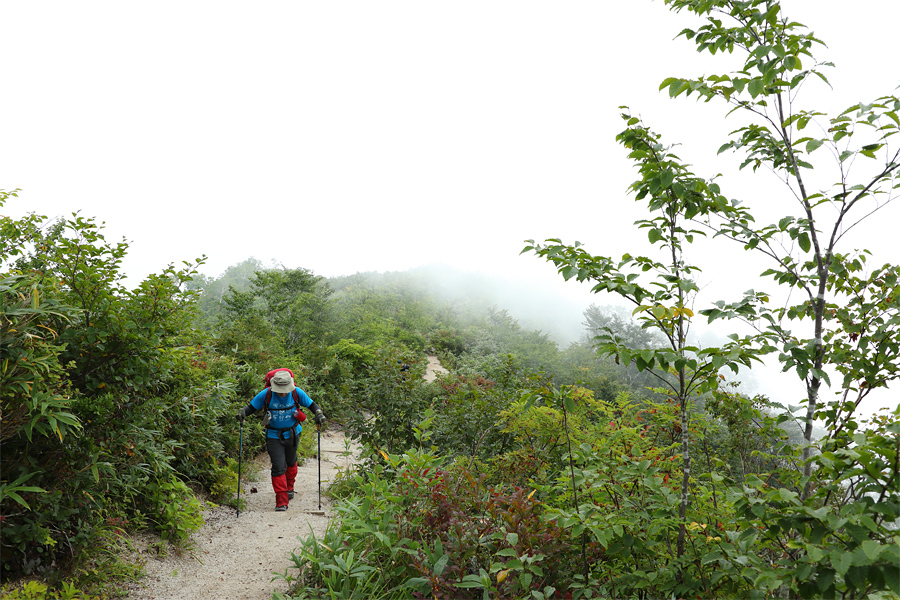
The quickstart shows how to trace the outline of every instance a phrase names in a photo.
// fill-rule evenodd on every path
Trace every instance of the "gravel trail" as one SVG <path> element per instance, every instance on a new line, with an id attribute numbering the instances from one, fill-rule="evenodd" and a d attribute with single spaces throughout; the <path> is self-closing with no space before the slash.
<path id="1" fill-rule="evenodd" d="M 275 502 L 269 472 L 270 467 L 268 456 L 265 452 L 245 463 L 244 473 L 254 475 L 255 481 L 244 481 L 240 497 L 248 503 L 238 518 L 233 508 L 218 507 L 205 512 L 205 525 L 193 535 L 195 546 L 193 554 L 158 556 L 151 548 L 155 540 L 150 536 L 142 536 L 133 540 L 137 551 L 145 562 L 146 577 L 129 587 L 128 600 L 270 600 L 274 591 L 285 592 L 288 586 L 283 579 L 273 579 L 275 573 L 283 573 L 292 566 L 291 553 L 300 546 L 300 540 L 312 531 L 321 538 L 333 513 L 330 501 L 324 495 L 321 500 L 323 515 L 313 514 L 319 511 L 317 459 L 311 458 L 300 464 L 295 487 L 297 493 L 286 512 L 274 512 Z M 342 456 L 346 449 L 344 433 L 323 431 L 321 438 L 322 461 L 321 466 L 323 491 L 336 475 L 338 470 L 352 464 L 354 456 Z"/>
<path id="2" fill-rule="evenodd" d="M 436 355 L 427 355 L 427 359 L 426 372 L 424 376 L 424 379 L 429 382 L 434 380 L 438 374 L 446 374 L 448 371 L 441 364 Z"/>

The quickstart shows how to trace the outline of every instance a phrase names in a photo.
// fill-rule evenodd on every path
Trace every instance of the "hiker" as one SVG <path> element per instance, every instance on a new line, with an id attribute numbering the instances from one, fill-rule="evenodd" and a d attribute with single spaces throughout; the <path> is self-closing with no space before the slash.
<path id="1" fill-rule="evenodd" d="M 245 417 L 261 409 L 265 410 L 263 421 L 266 431 L 266 447 L 272 464 L 271 471 L 272 483 L 276 498 L 276 511 L 287 511 L 289 502 L 294 496 L 294 484 L 297 473 L 297 450 L 299 436 L 302 430 L 301 423 L 306 417 L 300 407 L 309 408 L 313 411 L 315 423 L 320 426 L 326 419 L 320 407 L 301 389 L 295 386 L 292 372 L 288 369 L 277 369 L 268 373 L 264 381 L 268 386 L 256 395 L 247 406 L 240 409 L 237 414 L 237 419 L 243 422 Z"/>

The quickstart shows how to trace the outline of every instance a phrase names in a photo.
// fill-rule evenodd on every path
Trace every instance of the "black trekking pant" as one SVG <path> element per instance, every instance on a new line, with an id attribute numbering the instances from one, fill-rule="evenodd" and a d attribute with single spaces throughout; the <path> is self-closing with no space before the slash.
<path id="1" fill-rule="evenodd" d="M 271 477 L 277 477 L 283 475 L 287 470 L 288 466 L 294 466 L 297 462 L 297 446 L 288 439 L 286 443 L 278 439 L 266 438 L 266 448 L 270 458 L 272 466 L 271 471 Z"/>

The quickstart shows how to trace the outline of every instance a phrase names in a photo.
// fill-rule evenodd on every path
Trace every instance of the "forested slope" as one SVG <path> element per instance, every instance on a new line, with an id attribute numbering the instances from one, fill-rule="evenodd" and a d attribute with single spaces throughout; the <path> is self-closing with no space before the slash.
<path id="1" fill-rule="evenodd" d="M 3 575 L 8 584 L 29 575 L 103 596 L 140 571 L 117 553 L 120 533 L 149 528 L 176 547 L 190 548 L 190 533 L 201 524 L 199 498 L 235 503 L 237 435 L 233 414 L 258 387 L 261 375 L 275 364 L 292 367 L 309 393 L 368 450 L 363 468 L 332 488 L 342 515 L 318 544 L 310 540 L 295 556 L 297 581 L 314 596 L 340 583 L 372 597 L 401 597 L 425 592 L 452 597 L 476 587 L 501 596 L 560 595 L 688 588 L 738 598 L 755 591 L 762 576 L 776 589 L 789 577 L 816 577 L 817 569 L 781 571 L 777 557 L 803 556 L 847 562 L 846 575 L 877 568 L 884 586 L 892 587 L 897 472 L 891 461 L 898 434 L 896 413 L 855 429 L 855 450 L 829 450 L 818 457 L 814 496 L 801 501 L 797 427 L 791 442 L 777 399 L 745 397 L 726 387 L 696 397 L 687 420 L 695 455 L 687 514 L 677 514 L 683 469 L 682 420 L 666 379 L 598 354 L 587 341 L 561 348 L 544 333 L 525 330 L 504 309 L 455 303 L 429 289 L 417 273 L 365 274 L 328 281 L 309 270 L 255 267 L 240 286 L 216 291 L 222 280 L 170 267 L 129 290 L 116 267 L 128 246 L 108 243 L 94 221 L 81 218 L 52 222 L 36 216 L 2 223 L 8 269 L 3 276 Z M 586 341 L 596 334 L 615 335 L 634 352 L 665 344 L 617 310 L 592 306 L 585 313 Z M 429 352 L 451 370 L 429 384 L 423 377 Z M 674 549 L 680 523 L 686 523 L 686 544 L 680 558 Z M 244 447 L 260 446 L 262 432 L 251 424 Z M 352 549 L 360 578 L 342 572 Z M 857 546 L 837 555 L 829 535 Z"/>
<path id="2" fill-rule="evenodd" d="M 293 368 L 301 385 L 326 408 L 333 423 L 351 424 L 372 413 L 374 426 L 357 433 L 385 450 L 398 450 L 412 438 L 410 428 L 437 399 L 452 396 L 452 410 L 461 413 L 442 424 L 449 434 L 480 406 L 491 406 L 447 447 L 464 453 L 487 422 L 499 440 L 510 438 L 493 418 L 510 396 L 530 370 L 557 373 L 560 381 L 590 380 L 610 399 L 617 393 L 616 368 L 608 361 L 598 361 L 585 344 L 561 350 L 546 334 L 523 330 L 505 310 L 461 297 L 446 299 L 422 273 L 367 274 L 327 280 L 306 269 L 267 268 L 252 258 L 213 279 L 197 273 L 202 257 L 180 269 L 169 266 L 136 285 L 126 287 L 120 265 L 129 245 L 108 241 L 100 224 L 82 216 L 57 220 L 34 214 L 21 220 L 2 218 L 3 250 L 2 441 L 3 581 L 36 576 L 57 587 L 68 581 L 98 594 L 140 571 L 119 558 L 120 533 L 150 528 L 176 547 L 190 548 L 190 533 L 200 525 L 199 497 L 230 505 L 235 502 L 238 438 L 234 414 L 258 388 L 263 374 L 277 364 Z M 437 353 L 456 375 L 426 390 L 418 380 L 427 352 Z M 245 447 L 261 446 L 261 429 L 253 425 L 245 434 Z M 398 379 L 398 360 L 413 366 L 408 376 Z M 491 377 L 501 381 L 505 395 L 498 395 Z M 4 193 L 2 202 L 15 202 L 16 192 Z M 485 452 L 498 442 L 481 440 Z M 473 407 L 466 398 L 480 398 Z"/>
<path id="3" fill-rule="evenodd" d="M 200 521 L 199 497 L 233 505 L 238 441 L 234 413 L 260 386 L 261 375 L 277 365 L 292 368 L 300 385 L 364 447 L 363 464 L 330 487 L 339 514 L 322 539 L 306 538 L 292 559 L 295 598 L 897 598 L 900 594 L 900 406 L 865 419 L 857 411 L 874 390 L 889 394 L 900 375 L 900 275 L 897 264 L 877 264 L 868 251 L 844 247 L 845 233 L 886 208 L 900 188 L 900 99 L 889 94 L 830 117 L 798 100 L 808 80 L 827 79 L 813 52 L 823 43 L 769 0 L 744 2 L 665 0 L 672 10 L 692 12 L 701 25 L 681 32 L 700 52 L 741 57 L 738 71 L 692 79 L 671 77 L 660 84 L 673 98 L 692 94 L 742 115 L 718 151 L 737 153 L 742 168 L 773 172 L 782 193 L 744 200 L 725 196 L 719 175 L 698 176 L 647 123 L 623 106 L 620 142 L 638 176 L 630 191 L 646 213 L 635 228 L 649 242 L 646 254 L 602 255 L 561 239 L 525 242 L 523 253 L 552 264 L 561 275 L 631 304 L 631 317 L 593 306 L 585 312 L 586 340 L 562 347 L 545 332 L 522 327 L 505 306 L 438 289 L 421 272 L 371 273 L 328 279 L 307 268 L 265 267 L 251 258 L 214 279 L 197 274 L 202 258 L 125 287 L 120 269 L 128 244 L 108 242 L 94 220 L 78 216 L 54 222 L 38 215 L 2 220 L 0 344 L 2 579 L 10 585 L 35 576 L 57 589 L 49 597 L 72 597 L 71 584 L 93 595 L 115 594 L 116 583 L 138 573 L 117 551 L 121 531 L 149 529 L 185 549 Z M 725 243 L 770 262 L 748 291 L 736 299 L 709 299 L 701 294 L 702 260 Z M 770 357 L 806 391 L 803 399 L 744 395 L 729 376 L 759 367 Z M 688 331 L 699 320 L 733 325 L 736 332 L 719 345 L 696 345 Z M 427 354 L 436 354 L 449 372 L 429 382 L 423 379 Z M 257 423 L 244 433 L 246 444 L 259 447 L 262 433 Z M 869 169 L 848 168 L 870 159 Z M 1 192 L 0 205 L 17 194 Z"/>

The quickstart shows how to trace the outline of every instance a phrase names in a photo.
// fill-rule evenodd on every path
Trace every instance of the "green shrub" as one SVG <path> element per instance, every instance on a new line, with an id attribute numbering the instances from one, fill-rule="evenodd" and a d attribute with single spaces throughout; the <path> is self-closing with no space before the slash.
<path id="1" fill-rule="evenodd" d="M 214 483 L 210 486 L 210 497 L 215 503 L 223 504 L 237 508 L 238 470 L 238 461 L 227 457 L 225 466 L 217 465 L 215 469 Z M 245 502 L 241 500 L 242 506 Z M 244 505 L 239 508 L 243 509 Z"/>
<path id="2" fill-rule="evenodd" d="M 162 539 L 173 543 L 176 547 L 183 548 L 189 546 L 191 534 L 203 525 L 203 521 L 200 504 L 190 489 L 181 481 L 174 477 L 167 479 L 149 481 L 145 487 L 147 503 L 145 513 L 149 521 L 159 533 Z"/>
<path id="3" fill-rule="evenodd" d="M 414 428 L 427 404 L 423 404 L 422 399 L 426 393 L 423 380 L 424 366 L 413 356 L 396 347 L 377 348 L 375 359 L 367 377 L 361 384 L 367 403 L 361 408 L 370 412 L 368 418 L 360 412 L 352 416 L 350 425 L 353 437 L 373 449 L 385 449 L 391 452 L 400 452 L 415 445 Z M 407 371 L 401 371 L 401 363 L 408 363 L 411 368 Z"/>
<path id="4" fill-rule="evenodd" d="M 9 600 L 99 600 L 99 596 L 91 596 L 77 589 L 70 583 L 63 583 L 61 589 L 55 590 L 51 590 L 46 584 L 33 580 L 27 582 L 20 588 L 3 592 L 3 599 Z"/>
<path id="5" fill-rule="evenodd" d="M 41 227 L 44 217 L 30 216 L 18 221 L 0 217 L 4 244 L 0 245 L 0 262 L 6 267 L 13 256 L 16 271 L 0 276 L 2 344 L 0 362 L 10 366 L 0 372 L 0 440 L 3 444 L 0 502 L 2 506 L 2 579 L 31 574 L 56 578 L 79 562 L 85 549 L 97 548 L 107 515 L 121 515 L 134 524 L 149 519 L 166 535 L 182 542 L 196 524 L 195 513 L 176 474 L 200 486 L 210 485 L 228 433 L 218 419 L 229 403 L 230 381 L 217 381 L 206 373 L 210 362 L 190 330 L 195 295 L 180 288 L 194 273 L 169 267 L 129 289 L 124 286 L 119 270 L 128 243 L 108 244 L 95 220 L 76 217 Z M 173 492 L 179 499 L 167 511 L 159 505 Z M 174 486 L 148 490 L 145 486 Z"/>
<path id="6" fill-rule="evenodd" d="M 428 343 L 432 347 L 434 352 L 449 354 L 458 357 L 463 353 L 471 342 L 464 333 L 458 330 L 439 329 L 431 333 L 428 339 Z"/>
<path id="7" fill-rule="evenodd" d="M 302 464 L 305 459 L 312 459 L 316 457 L 317 449 L 317 432 L 315 423 L 311 423 L 312 419 L 310 415 L 305 424 L 298 440 L 298 462 Z"/>
<path id="8" fill-rule="evenodd" d="M 495 382 L 480 376 L 465 376 L 449 375 L 431 384 L 438 391 L 430 403 L 435 412 L 432 441 L 444 454 L 473 456 L 486 460 L 511 449 L 515 442 L 514 435 L 505 430 L 503 414 L 518 397 L 517 393 L 498 388 Z"/>
<path id="9" fill-rule="evenodd" d="M 94 454 L 88 451 L 83 437 L 65 445 L 34 446 L 29 455 L 20 459 L 18 466 L 4 464 L 4 475 L 15 479 L 25 473 L 33 474 L 27 482 L 40 491 L 23 492 L 19 495 L 28 509 L 3 510 L 2 533 L 3 579 L 11 579 L 23 575 L 56 577 L 62 567 L 70 565 L 80 554 L 81 549 L 93 546 L 103 517 L 104 499 L 98 488 L 98 480 L 106 480 L 111 476 L 109 468 Z M 4 463 L 9 460 L 7 446 L 4 444 Z"/>
<path id="10" fill-rule="evenodd" d="M 341 486 L 355 488 L 353 495 L 335 505 L 340 518 L 332 522 L 321 541 L 309 536 L 293 558 L 296 569 L 284 574 L 301 597 L 348 598 L 354 597 L 407 598 L 420 594 L 438 598 L 468 597 L 472 588 L 480 588 L 498 597 L 525 597 L 535 592 L 542 594 L 553 588 L 563 589 L 577 566 L 579 548 L 569 542 L 563 527 L 542 519 L 543 507 L 533 490 L 513 489 L 509 491 L 487 488 L 483 476 L 470 472 L 460 459 L 449 468 L 447 459 L 420 448 L 430 443 L 428 428 L 435 415 L 427 410 L 425 420 L 413 430 L 420 449 L 401 454 L 378 453 L 379 459 L 365 473 L 348 477 Z"/>

